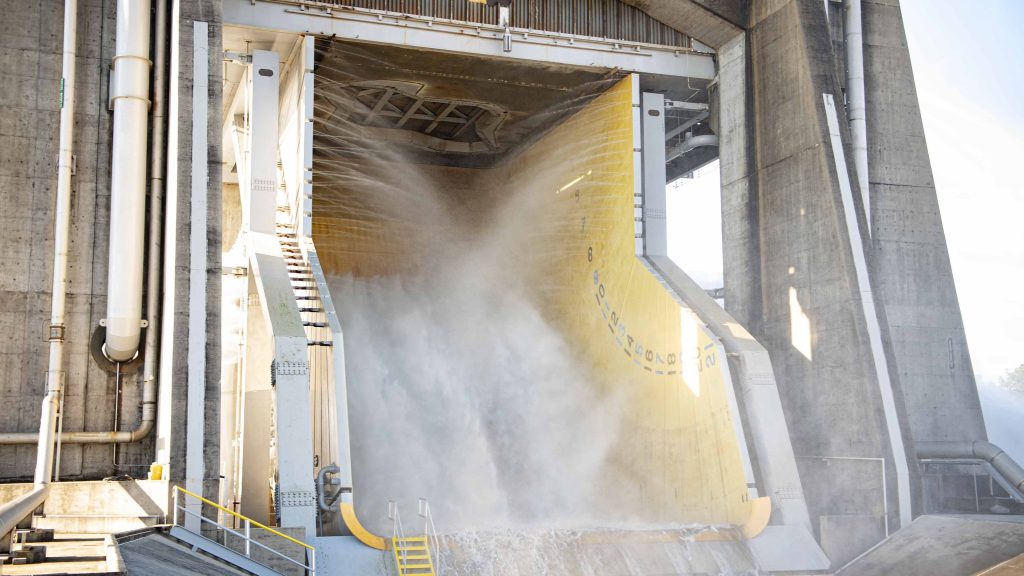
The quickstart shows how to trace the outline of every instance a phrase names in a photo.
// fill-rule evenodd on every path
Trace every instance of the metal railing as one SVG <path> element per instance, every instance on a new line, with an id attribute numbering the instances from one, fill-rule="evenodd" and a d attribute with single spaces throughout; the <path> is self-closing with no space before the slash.
<path id="1" fill-rule="evenodd" d="M 418 502 L 418 509 L 419 515 L 424 521 L 424 534 L 429 541 L 429 545 L 434 552 L 436 575 L 442 574 L 442 567 L 443 563 L 441 555 L 440 541 L 438 537 L 428 502 L 425 498 L 420 498 Z"/>
<path id="2" fill-rule="evenodd" d="M 396 502 L 388 501 L 388 518 L 393 522 L 392 533 L 392 549 L 397 570 L 399 575 L 412 574 L 409 570 L 418 570 L 429 569 L 430 576 L 438 576 L 443 572 L 439 555 L 440 543 L 430 511 L 429 504 L 426 499 L 420 498 L 418 502 L 418 514 L 423 520 L 423 536 L 406 537 L 404 528 Z M 418 562 L 427 562 L 416 566 L 411 563 Z M 422 543 L 422 549 L 418 548 Z"/>
<path id="3" fill-rule="evenodd" d="M 179 486 L 175 486 L 173 497 L 173 526 L 179 526 L 179 510 L 186 515 L 198 518 L 200 525 L 204 522 L 208 523 L 227 534 L 231 534 L 241 539 L 244 543 L 244 556 L 251 560 L 256 561 L 252 556 L 252 546 L 256 546 L 305 570 L 307 574 L 314 575 L 316 571 L 315 564 L 315 548 L 312 546 L 231 510 Z M 251 530 L 253 526 L 304 548 L 306 562 L 300 562 L 283 553 L 253 539 Z M 243 527 L 241 532 L 233 529 L 201 514 L 188 510 L 185 503 L 180 501 L 192 498 L 202 503 L 212 506 L 228 515 L 241 521 Z M 225 543 L 210 541 L 230 549 Z M 179 493 L 183 495 L 180 499 Z"/>
<path id="4" fill-rule="evenodd" d="M 404 531 L 396 501 L 389 500 L 387 504 L 388 508 L 388 519 L 392 520 L 393 525 L 392 530 L 392 541 L 401 540 L 405 538 Z"/>
<path id="5" fill-rule="evenodd" d="M 986 461 L 974 459 L 926 459 L 920 459 L 920 470 L 923 486 L 923 504 L 925 513 L 988 513 L 1019 514 L 1024 513 L 1024 496 L 996 470 Z"/>

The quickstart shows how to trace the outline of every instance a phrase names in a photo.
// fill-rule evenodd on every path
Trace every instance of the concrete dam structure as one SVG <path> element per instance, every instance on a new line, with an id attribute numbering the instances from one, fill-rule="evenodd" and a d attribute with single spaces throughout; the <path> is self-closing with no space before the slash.
<path id="1" fill-rule="evenodd" d="M 0 438 L 0 573 L 425 575 L 974 574 L 1024 554 L 1024 469 L 987 439 L 944 236 L 898 2 L 894 0 L 486 0 L 69 0 L 29 3 L 1 0 L 9 19 L 1 39 L 10 79 L 0 114 L 0 190 L 6 200 L 0 353 L 7 375 Z M 724 287 L 706 291 L 668 256 L 667 186 L 717 160 L 721 177 Z"/>

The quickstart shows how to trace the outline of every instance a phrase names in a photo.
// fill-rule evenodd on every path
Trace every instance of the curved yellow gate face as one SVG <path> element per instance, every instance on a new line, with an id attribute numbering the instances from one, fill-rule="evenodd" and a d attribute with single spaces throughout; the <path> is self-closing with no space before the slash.
<path id="1" fill-rule="evenodd" d="M 688 308 L 682 307 L 636 255 L 636 212 L 639 166 L 634 166 L 634 136 L 633 79 L 628 76 L 505 166 L 505 180 L 522 187 L 515 181 L 541 174 L 544 181 L 528 187 L 549 197 L 540 224 L 548 231 L 533 249 L 556 252 L 545 272 L 554 282 L 545 282 L 554 315 L 595 366 L 608 393 L 620 393 L 627 404 L 627 420 L 615 457 L 620 468 L 630 471 L 632 484 L 613 488 L 629 509 L 645 520 L 743 525 L 751 514 L 736 427 L 730 416 L 726 385 L 727 371 L 720 349 Z"/>
<path id="2" fill-rule="evenodd" d="M 500 167 L 487 170 L 417 167 L 451 196 L 450 210 L 466 212 L 455 221 L 465 228 L 464 238 L 478 237 L 496 212 L 513 211 L 531 231 L 514 252 L 507 254 L 510 270 L 526 270 L 524 279 L 545 313 L 592 368 L 593 384 L 602 395 L 622 403 L 620 438 L 608 457 L 615 472 L 601 481 L 617 520 L 653 523 L 745 524 L 751 513 L 738 429 L 730 414 L 727 365 L 720 348 L 685 306 L 681 306 L 636 255 L 635 193 L 639 191 L 635 130 L 633 77 L 626 77 Z M 377 166 L 341 187 L 319 180 L 314 197 L 314 238 L 326 273 L 368 276 L 397 273 L 416 266 L 414 253 L 427 235 L 429 218 L 413 210 L 383 206 L 350 183 L 377 186 L 387 169 Z M 519 260 L 532 260 L 531 266 L 516 266 Z"/>

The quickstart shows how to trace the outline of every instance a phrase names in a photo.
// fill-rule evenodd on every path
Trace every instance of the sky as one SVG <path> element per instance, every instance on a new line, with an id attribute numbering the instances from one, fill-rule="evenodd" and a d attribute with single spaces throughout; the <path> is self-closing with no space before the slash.
<path id="1" fill-rule="evenodd" d="M 902 0 L 903 15 L 939 203 L 971 356 L 980 383 L 991 383 L 1024 361 L 1024 180 L 1021 174 L 1024 159 L 1024 35 L 1014 28 L 1024 25 L 1024 0 Z M 669 253 L 704 288 L 722 286 L 720 207 L 718 164 L 714 163 L 698 171 L 693 180 L 680 180 L 668 189 Z"/>

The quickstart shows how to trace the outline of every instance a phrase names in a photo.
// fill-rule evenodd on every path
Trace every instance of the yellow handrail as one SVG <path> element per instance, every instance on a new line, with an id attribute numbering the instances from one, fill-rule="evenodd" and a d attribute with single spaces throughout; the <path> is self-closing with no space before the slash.
<path id="1" fill-rule="evenodd" d="M 188 490 L 176 485 L 175 490 L 197 499 L 233 516 L 265 530 L 310 550 L 314 550 L 314 547 L 294 538 L 275 530 L 252 519 L 237 513 L 227 508 L 207 499 Z"/>

